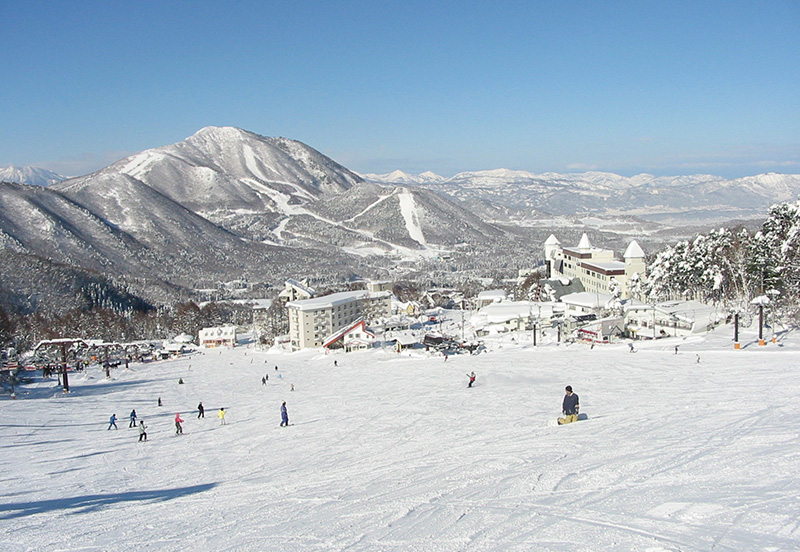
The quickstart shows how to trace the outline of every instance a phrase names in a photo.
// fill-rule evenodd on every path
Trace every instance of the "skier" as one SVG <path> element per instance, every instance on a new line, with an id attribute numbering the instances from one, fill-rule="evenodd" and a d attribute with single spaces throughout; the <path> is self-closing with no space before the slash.
<path id="1" fill-rule="evenodd" d="M 224 408 L 221 407 L 218 414 L 218 418 L 220 419 L 220 425 L 226 425 L 225 421 L 225 417 L 226 413 L 224 409 Z"/>
<path id="2" fill-rule="evenodd" d="M 176 413 L 175 419 L 176 431 L 176 436 L 177 434 L 181 434 L 183 433 L 182 426 L 181 424 L 185 421 L 180 418 L 180 413 Z"/>
<path id="3" fill-rule="evenodd" d="M 109 427 L 106 429 L 110 430 L 112 426 L 116 429 L 118 429 L 117 425 L 116 424 L 116 414 L 112 414 L 111 418 L 110 416 L 110 420 Z"/>
<path id="4" fill-rule="evenodd" d="M 266 378 L 264 377 L 262 377 L 262 385 L 266 385 Z"/>
<path id="5" fill-rule="evenodd" d="M 136 419 L 137 417 L 135 409 L 131 411 L 130 415 L 130 419 L 129 428 L 134 427 L 136 427 Z"/>
<path id="6" fill-rule="evenodd" d="M 337 367 L 338 367 L 338 360 L 334 360 L 334 366 Z"/>
<path id="7" fill-rule="evenodd" d="M 147 438 L 146 427 L 143 420 L 139 420 L 139 442 L 144 441 L 142 440 L 147 441 Z"/>
<path id="8" fill-rule="evenodd" d="M 281 406 L 280 410 L 281 414 L 281 418 L 282 420 L 280 425 L 281 427 L 289 425 L 288 414 L 285 400 Z"/>
<path id="9" fill-rule="evenodd" d="M 476 376 L 474 371 L 470 373 L 472 374 L 467 374 L 467 376 L 469 379 L 468 388 L 471 388 L 476 379 Z"/>
<path id="10" fill-rule="evenodd" d="M 579 406 L 579 400 L 578 395 L 573 393 L 571 386 L 567 385 L 565 389 L 566 393 L 562 405 L 563 418 L 558 418 L 558 424 L 561 425 L 571 423 L 578 420 Z"/>
<path id="11" fill-rule="evenodd" d="M 158 406 L 161 407 L 162 405 L 162 401 L 160 397 L 158 399 Z"/>
<path id="12" fill-rule="evenodd" d="M 198 418 L 204 418 L 204 408 L 202 403 L 201 401 L 198 405 L 197 410 L 198 408 Z"/>
<path id="13" fill-rule="evenodd" d="M 677 355 L 678 353 L 678 348 L 680 347 L 676 346 L 675 346 L 674 350 L 674 354 Z"/>
<path id="14" fill-rule="evenodd" d="M 635 351 L 633 343 L 629 343 L 629 352 L 634 353 Z"/>

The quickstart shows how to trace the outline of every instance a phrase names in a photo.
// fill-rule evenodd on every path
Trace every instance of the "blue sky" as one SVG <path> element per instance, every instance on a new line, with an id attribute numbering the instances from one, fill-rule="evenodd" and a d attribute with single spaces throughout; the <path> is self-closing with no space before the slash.
<path id="1" fill-rule="evenodd" d="M 124 2 L 0 0 L 3 46 L 0 56 L 0 165 L 34 165 L 69 175 L 85 174 L 132 153 L 180 141 L 206 125 L 236 126 L 267 136 L 283 136 L 300 140 L 357 172 L 432 171 L 448 176 L 460 171 L 506 168 L 537 172 L 603 170 L 629 175 L 645 172 L 661 175 L 707 173 L 733 177 L 767 172 L 800 173 L 800 1 L 587 2 L 376 2 L 196 1 Z"/>

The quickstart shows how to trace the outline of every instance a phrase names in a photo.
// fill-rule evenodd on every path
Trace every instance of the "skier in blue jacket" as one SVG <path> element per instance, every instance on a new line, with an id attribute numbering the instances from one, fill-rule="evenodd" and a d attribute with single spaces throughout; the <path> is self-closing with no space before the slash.
<path id="1" fill-rule="evenodd" d="M 280 425 L 281 427 L 290 425 L 289 424 L 288 415 L 286 404 L 285 400 L 282 404 L 280 409 L 281 415 L 282 420 Z"/>
<path id="2" fill-rule="evenodd" d="M 106 429 L 110 430 L 112 426 L 113 427 L 116 429 L 118 429 L 117 425 L 116 424 L 116 414 L 112 414 L 111 418 L 110 416 L 110 420 L 109 427 Z"/>

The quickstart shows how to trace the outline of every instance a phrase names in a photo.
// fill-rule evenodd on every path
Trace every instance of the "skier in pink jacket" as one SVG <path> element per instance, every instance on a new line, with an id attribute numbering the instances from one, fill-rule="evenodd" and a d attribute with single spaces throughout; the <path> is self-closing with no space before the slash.
<path id="1" fill-rule="evenodd" d="M 181 434 L 183 433 L 182 426 L 181 424 L 185 421 L 180 418 L 180 413 L 176 413 L 175 419 L 176 433 L 177 434 Z"/>

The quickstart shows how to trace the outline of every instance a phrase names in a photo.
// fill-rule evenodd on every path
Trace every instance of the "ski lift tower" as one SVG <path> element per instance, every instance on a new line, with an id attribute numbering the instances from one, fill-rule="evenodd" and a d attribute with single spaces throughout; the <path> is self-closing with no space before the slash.
<path id="1" fill-rule="evenodd" d="M 62 339 L 44 340 L 39 342 L 34 349 L 35 352 L 41 348 L 51 347 L 60 349 L 61 353 L 61 369 L 63 393 L 69 393 L 69 386 L 67 368 L 67 351 L 76 346 L 81 347 L 89 348 L 89 344 L 85 340 L 78 338 L 60 338 Z"/>

